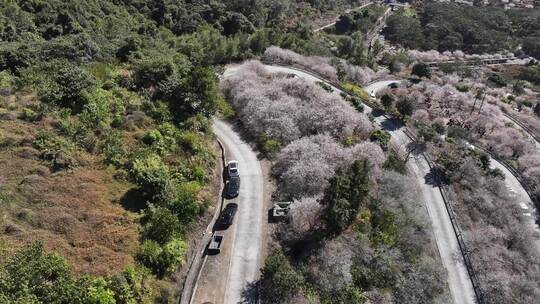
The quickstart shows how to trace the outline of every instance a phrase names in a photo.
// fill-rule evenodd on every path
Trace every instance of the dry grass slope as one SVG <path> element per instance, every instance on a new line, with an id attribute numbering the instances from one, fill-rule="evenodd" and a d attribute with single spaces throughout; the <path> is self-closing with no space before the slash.
<path id="1" fill-rule="evenodd" d="M 5 101 L 14 99 L 5 97 L 2 103 L 10 110 L 3 109 L 0 125 L 0 244 L 9 254 L 24 245 L 39 240 L 43 241 L 46 251 L 55 250 L 67 259 L 75 274 L 109 275 L 122 271 L 125 267 L 134 263 L 133 257 L 138 247 L 138 215 L 125 210 L 120 204 L 120 198 L 133 186 L 128 183 L 114 178 L 113 173 L 101 164 L 101 160 L 86 152 L 78 151 L 74 157 L 77 164 L 73 169 L 52 172 L 48 163 L 40 158 L 40 152 L 31 146 L 38 131 L 52 129 L 48 120 L 33 123 L 17 119 L 19 109 L 12 104 L 6 106 Z"/>

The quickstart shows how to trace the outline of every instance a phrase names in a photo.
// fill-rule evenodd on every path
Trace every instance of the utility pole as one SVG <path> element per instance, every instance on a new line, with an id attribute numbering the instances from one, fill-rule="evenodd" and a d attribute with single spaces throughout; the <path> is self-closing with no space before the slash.
<path id="1" fill-rule="evenodd" d="M 470 116 L 473 114 L 476 104 L 478 97 L 476 94 L 474 101 L 473 106 L 470 113 Z"/>
<path id="2" fill-rule="evenodd" d="M 483 90 L 479 90 L 475 95 L 475 98 L 473 106 L 471 110 L 470 115 L 472 115 L 476 106 L 477 101 L 481 96 L 483 92 L 481 91 Z"/>
<path id="3" fill-rule="evenodd" d="M 482 113 L 481 112 L 482 107 L 483 107 L 486 95 L 486 93 L 485 91 L 479 108 L 478 114 Z"/>

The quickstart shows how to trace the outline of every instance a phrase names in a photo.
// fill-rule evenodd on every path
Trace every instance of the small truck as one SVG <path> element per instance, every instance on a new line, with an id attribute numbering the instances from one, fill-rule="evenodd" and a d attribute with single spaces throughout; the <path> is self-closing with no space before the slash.
<path id="1" fill-rule="evenodd" d="M 223 240 L 224 237 L 222 233 L 223 232 L 217 231 L 213 233 L 213 234 L 208 247 L 208 251 L 211 253 L 215 254 L 220 253 L 221 247 Z"/>

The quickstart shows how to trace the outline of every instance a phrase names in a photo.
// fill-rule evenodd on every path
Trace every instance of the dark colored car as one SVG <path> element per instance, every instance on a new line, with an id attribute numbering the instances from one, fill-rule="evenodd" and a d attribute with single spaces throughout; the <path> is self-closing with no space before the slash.
<path id="1" fill-rule="evenodd" d="M 239 192 L 240 184 L 240 177 L 236 176 L 234 176 L 230 178 L 227 184 L 226 191 L 226 196 L 229 198 L 233 198 L 237 196 L 238 196 Z"/>
<path id="2" fill-rule="evenodd" d="M 395 82 L 391 83 L 387 86 L 390 88 L 394 89 L 398 88 L 398 84 Z"/>
<path id="3" fill-rule="evenodd" d="M 222 212 L 220 220 L 220 223 L 225 226 L 229 226 L 233 223 L 234 217 L 237 211 L 238 207 L 239 206 L 235 203 L 229 203 Z"/>

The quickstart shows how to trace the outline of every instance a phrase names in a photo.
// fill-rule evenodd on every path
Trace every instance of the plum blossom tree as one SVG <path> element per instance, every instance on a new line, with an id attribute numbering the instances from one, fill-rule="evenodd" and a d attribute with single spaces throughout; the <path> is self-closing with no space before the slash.
<path id="1" fill-rule="evenodd" d="M 326 78 L 330 80 L 337 81 L 337 70 L 330 64 L 329 59 L 323 57 L 315 56 L 304 56 L 294 52 L 294 51 L 283 49 L 276 46 L 271 46 L 264 51 L 263 59 L 268 61 L 292 65 L 297 65 L 304 68 L 310 69 L 322 75 Z"/>
<path id="2" fill-rule="evenodd" d="M 370 178 L 375 178 L 380 175 L 380 168 L 385 160 L 383 151 L 377 144 L 369 142 L 363 142 L 347 148 L 343 147 L 328 135 L 321 134 L 302 138 L 291 143 L 282 149 L 276 157 L 276 162 L 272 168 L 272 172 L 276 177 L 280 186 L 280 193 L 286 198 L 299 198 L 305 196 L 312 196 L 321 194 L 328 184 L 328 179 L 331 178 L 337 168 L 351 165 L 355 160 L 365 158 L 369 160 L 372 167 L 370 171 Z"/>
<path id="3" fill-rule="evenodd" d="M 311 269 L 313 274 L 318 277 L 318 282 L 321 288 L 331 291 L 336 291 L 352 283 L 353 279 L 351 272 L 351 268 L 353 264 L 353 258 L 355 254 L 349 244 L 355 242 L 354 237 L 348 236 L 341 236 L 326 243 L 324 247 L 316 257 L 316 266 Z"/>
<path id="4" fill-rule="evenodd" d="M 281 145 L 285 145 L 301 137 L 323 133 L 328 133 L 339 139 L 344 139 L 352 136 L 362 138 L 366 138 L 372 130 L 371 124 L 365 116 L 355 111 L 349 103 L 344 101 L 340 96 L 332 94 L 314 84 L 303 79 L 297 78 L 290 79 L 283 75 L 269 75 L 259 63 L 251 61 L 239 67 L 237 73 L 225 77 L 222 82 L 221 87 L 224 94 L 230 101 L 246 128 L 256 138 L 262 136 L 279 141 Z"/>
<path id="5" fill-rule="evenodd" d="M 294 200 L 289 213 L 290 219 L 290 227 L 294 234 L 300 237 L 304 236 L 307 233 L 312 230 L 320 224 L 320 218 L 321 206 L 319 202 L 320 197 L 304 197 L 298 200 Z"/>

